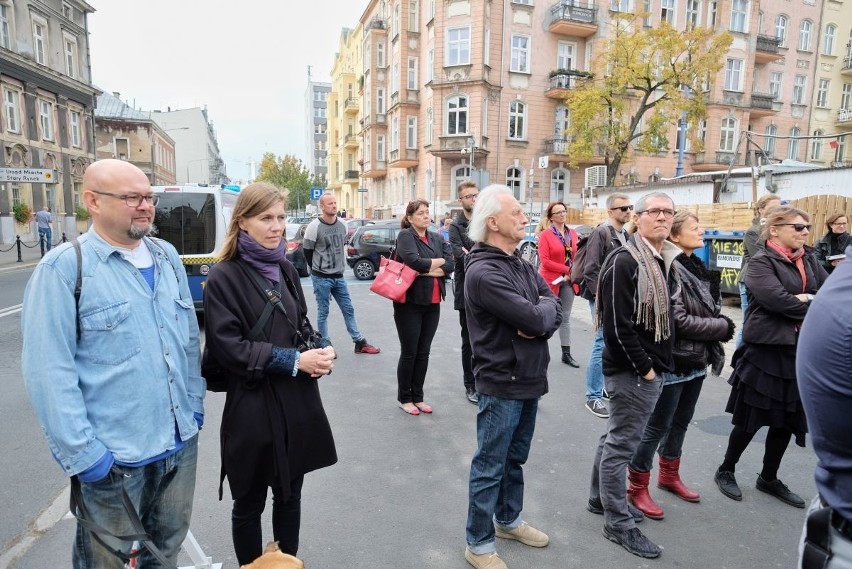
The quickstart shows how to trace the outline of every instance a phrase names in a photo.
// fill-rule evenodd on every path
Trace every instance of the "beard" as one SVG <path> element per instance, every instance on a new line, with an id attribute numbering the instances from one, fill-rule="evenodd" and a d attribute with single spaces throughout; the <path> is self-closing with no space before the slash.
<path id="1" fill-rule="evenodd" d="M 143 228 L 136 225 L 131 225 L 127 233 L 128 237 L 134 240 L 140 240 L 144 237 L 150 235 L 154 232 L 154 228 L 153 224 L 148 226 L 147 228 Z"/>

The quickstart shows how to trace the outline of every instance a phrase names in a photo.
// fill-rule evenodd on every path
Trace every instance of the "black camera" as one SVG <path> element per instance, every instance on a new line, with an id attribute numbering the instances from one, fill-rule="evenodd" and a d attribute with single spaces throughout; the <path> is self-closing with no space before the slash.
<path id="1" fill-rule="evenodd" d="M 322 348 L 322 335 L 312 329 L 304 329 L 301 333 L 297 333 L 294 339 L 295 348 L 301 353 L 309 350 Z"/>

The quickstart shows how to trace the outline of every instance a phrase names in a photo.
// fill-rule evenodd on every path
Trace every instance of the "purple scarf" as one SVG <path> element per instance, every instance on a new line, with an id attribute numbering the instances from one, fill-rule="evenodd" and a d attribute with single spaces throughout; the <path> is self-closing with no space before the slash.
<path id="1" fill-rule="evenodd" d="M 280 270 L 279 265 L 281 260 L 285 259 L 287 244 L 283 238 L 276 249 L 268 249 L 260 245 L 243 230 L 238 234 L 237 251 L 240 256 L 246 263 L 257 271 L 268 280 L 273 283 L 278 283 L 280 280 Z"/>

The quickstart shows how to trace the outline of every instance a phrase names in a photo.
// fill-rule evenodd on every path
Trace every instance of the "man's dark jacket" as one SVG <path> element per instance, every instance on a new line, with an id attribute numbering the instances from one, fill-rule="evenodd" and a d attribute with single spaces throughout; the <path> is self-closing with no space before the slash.
<path id="1" fill-rule="evenodd" d="M 449 239 L 452 249 L 453 256 L 455 260 L 454 281 L 454 309 L 459 310 L 465 310 L 464 299 L 464 293 L 465 271 L 464 262 L 467 254 L 464 250 L 470 251 L 474 247 L 474 243 L 467 235 L 469 221 L 462 210 L 456 217 L 449 227 Z"/>

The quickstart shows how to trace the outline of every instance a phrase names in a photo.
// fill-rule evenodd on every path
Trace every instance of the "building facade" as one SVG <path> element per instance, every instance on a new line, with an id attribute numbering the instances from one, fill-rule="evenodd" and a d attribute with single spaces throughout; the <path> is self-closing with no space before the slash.
<path id="1" fill-rule="evenodd" d="M 129 161 L 145 172 L 151 185 L 168 185 L 176 183 L 175 142 L 157 123 L 152 120 L 150 111 L 138 111 L 121 101 L 119 94 L 103 92 L 98 97 L 95 118 L 96 159 L 114 158 Z"/>
<path id="2" fill-rule="evenodd" d="M 0 211 L 5 216 L 17 205 L 26 204 L 36 211 L 47 205 L 71 231 L 75 207 L 79 206 L 83 172 L 95 158 L 93 114 L 97 89 L 92 85 L 89 58 L 87 19 L 94 9 L 82 0 L 0 0 L 0 96 L 3 102 L 0 117 L 0 168 L 44 168 L 51 171 L 49 183 L 0 182 Z M 2 241 L 7 241 L 6 230 Z"/>
<path id="3" fill-rule="evenodd" d="M 161 111 L 157 110 L 151 111 L 151 119 L 175 142 L 175 175 L 177 183 L 221 184 L 228 183 L 226 168 L 220 153 L 216 132 L 212 123 L 209 119 L 207 108 L 193 108 Z"/>
<path id="4" fill-rule="evenodd" d="M 305 166 L 312 175 L 318 179 L 328 180 L 328 165 L 327 161 L 328 149 L 328 128 L 327 111 L 328 105 L 327 100 L 332 87 L 330 83 L 312 81 L 309 69 L 307 88 L 305 92 L 306 155 Z"/>

